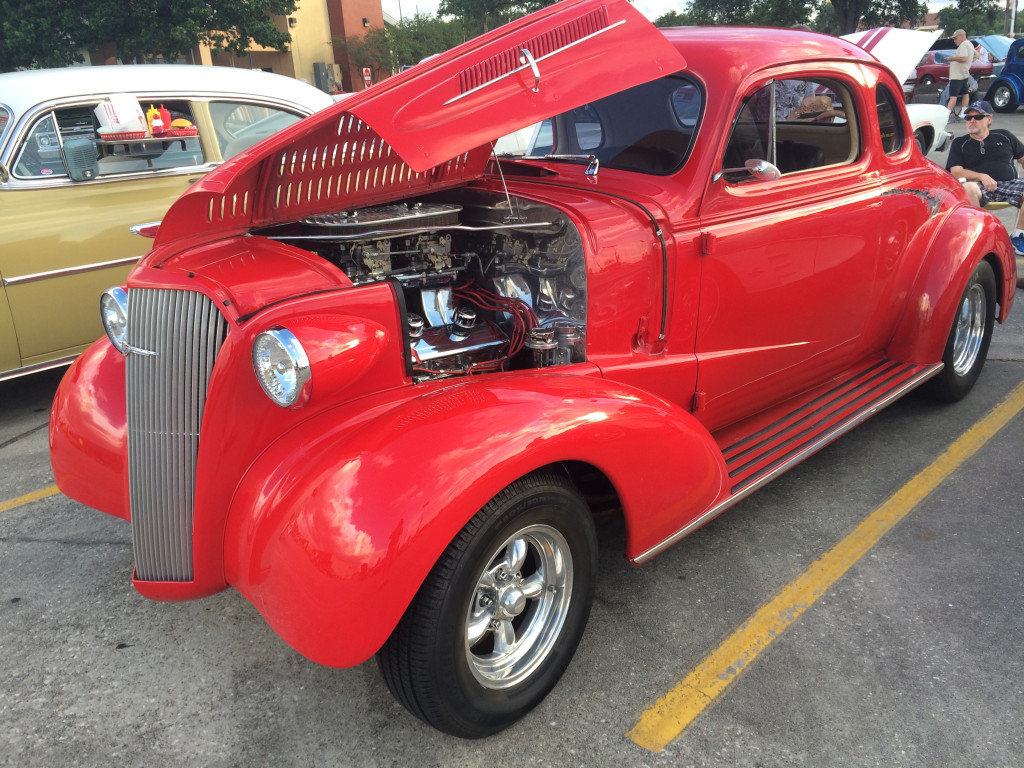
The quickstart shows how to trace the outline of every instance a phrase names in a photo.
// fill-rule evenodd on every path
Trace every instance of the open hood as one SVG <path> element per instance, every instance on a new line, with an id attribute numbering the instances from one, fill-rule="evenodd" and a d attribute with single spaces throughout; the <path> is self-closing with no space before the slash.
<path id="1" fill-rule="evenodd" d="M 407 72 L 408 77 L 351 108 L 351 112 L 370 125 L 416 170 L 424 170 L 513 131 L 594 100 L 684 68 L 683 57 L 649 21 L 624 0 L 565 0 L 449 51 Z"/>
<path id="2" fill-rule="evenodd" d="M 157 245 L 202 229 L 204 235 L 292 221 L 311 215 L 352 209 L 455 186 L 482 176 L 490 153 L 489 143 L 507 133 L 622 90 L 683 69 L 686 62 L 672 44 L 626 0 L 563 0 L 439 55 L 325 109 L 240 154 L 200 180 L 168 212 L 157 238 Z"/>
<path id="3" fill-rule="evenodd" d="M 842 36 L 842 39 L 852 42 L 871 54 L 894 72 L 897 79 L 901 84 L 911 77 L 917 65 L 930 48 L 933 42 L 942 34 L 941 30 L 923 31 L 889 27 L 881 27 Z"/>

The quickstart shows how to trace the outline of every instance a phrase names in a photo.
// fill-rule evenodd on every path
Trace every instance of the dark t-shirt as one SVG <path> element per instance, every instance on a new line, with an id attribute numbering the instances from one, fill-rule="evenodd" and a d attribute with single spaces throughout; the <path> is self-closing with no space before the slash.
<path id="1" fill-rule="evenodd" d="M 1017 176 L 1014 161 L 1024 156 L 1024 145 L 1014 134 L 1002 129 L 992 129 L 984 140 L 980 142 L 974 139 L 968 134 L 958 137 L 951 143 L 946 166 L 947 171 L 956 165 L 978 173 L 987 174 L 997 181 L 1013 180 Z"/>

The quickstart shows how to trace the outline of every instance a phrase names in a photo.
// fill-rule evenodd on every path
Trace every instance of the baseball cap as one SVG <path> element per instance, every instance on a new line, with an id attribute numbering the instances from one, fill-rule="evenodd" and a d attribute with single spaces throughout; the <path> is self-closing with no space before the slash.
<path id="1" fill-rule="evenodd" d="M 989 102 L 984 100 L 977 100 L 973 102 L 966 108 L 965 113 L 972 111 L 978 112 L 984 115 L 991 116 L 993 115 L 993 109 Z"/>

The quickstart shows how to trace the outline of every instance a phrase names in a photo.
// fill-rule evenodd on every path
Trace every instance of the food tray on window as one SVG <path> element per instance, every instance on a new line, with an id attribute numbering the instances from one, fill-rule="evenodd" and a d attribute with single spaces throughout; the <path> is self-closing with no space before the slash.
<path id="1" fill-rule="evenodd" d="M 190 127 L 174 128 L 170 128 L 166 130 L 163 136 L 174 138 L 177 137 L 189 137 L 198 135 L 198 129 L 195 125 Z"/>
<path id="2" fill-rule="evenodd" d="M 100 141 L 111 142 L 119 142 L 140 140 L 146 138 L 146 131 L 106 132 L 100 131 L 99 135 Z"/>

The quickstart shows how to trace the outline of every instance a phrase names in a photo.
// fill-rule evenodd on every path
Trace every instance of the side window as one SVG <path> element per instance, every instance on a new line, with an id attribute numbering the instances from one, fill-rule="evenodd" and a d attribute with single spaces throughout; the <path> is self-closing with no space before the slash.
<path id="1" fill-rule="evenodd" d="M 572 110 L 569 114 L 570 129 L 575 136 L 576 144 L 580 151 L 586 152 L 595 150 L 603 144 L 603 132 L 600 119 L 592 106 L 588 104 Z"/>
<path id="2" fill-rule="evenodd" d="M 879 86 L 876 90 L 876 108 L 878 117 L 883 149 L 886 154 L 894 154 L 903 148 L 905 139 L 903 125 L 897 100 L 885 86 Z"/>
<path id="3" fill-rule="evenodd" d="M 834 165 L 853 162 L 858 154 L 857 122 L 855 118 L 853 101 L 847 88 L 836 81 L 809 78 L 771 81 L 754 92 L 745 100 L 734 122 L 722 164 L 723 169 L 743 168 L 746 160 L 765 160 L 776 166 L 783 175 Z M 743 182 L 752 178 L 748 173 L 726 173 L 726 179 L 731 182 Z"/>
<path id="4" fill-rule="evenodd" d="M 13 172 L 15 176 L 22 178 L 45 178 L 66 176 L 67 172 L 60 149 L 55 123 L 52 113 L 38 120 L 23 143 L 14 163 Z"/>
<path id="5" fill-rule="evenodd" d="M 99 177 L 203 165 L 205 161 L 200 143 L 192 128 L 183 132 L 191 135 L 176 136 L 168 135 L 155 138 L 149 135 L 115 137 L 101 135 L 95 112 L 98 102 L 53 110 L 38 118 L 18 150 L 13 170 L 16 177 L 29 179 L 68 177 L 64 149 L 69 141 L 76 140 L 76 148 L 94 156 Z M 168 111 L 172 120 L 192 122 L 192 111 L 188 102 L 159 101 Z"/>
<path id="6" fill-rule="evenodd" d="M 209 107 L 222 157 L 227 160 L 271 135 L 300 120 L 302 116 L 272 107 L 250 103 L 230 102 L 210 102 Z"/>

